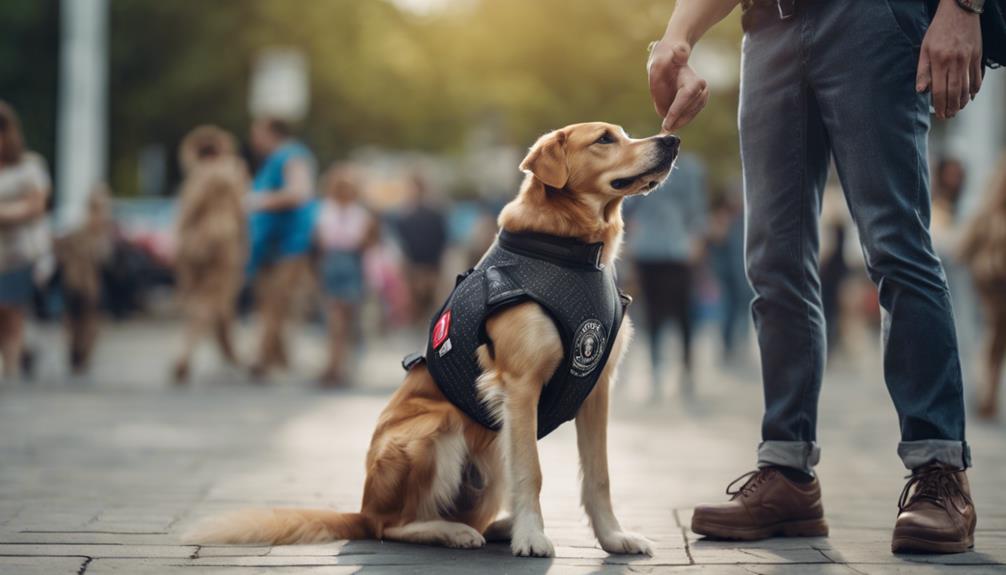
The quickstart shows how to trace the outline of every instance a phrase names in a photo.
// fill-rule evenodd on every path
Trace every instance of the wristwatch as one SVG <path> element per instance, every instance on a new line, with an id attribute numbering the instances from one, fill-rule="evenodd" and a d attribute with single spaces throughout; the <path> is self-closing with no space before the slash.
<path id="1" fill-rule="evenodd" d="M 963 9 L 969 12 L 977 14 L 981 14 L 984 8 L 985 0 L 956 0 L 957 4 Z"/>

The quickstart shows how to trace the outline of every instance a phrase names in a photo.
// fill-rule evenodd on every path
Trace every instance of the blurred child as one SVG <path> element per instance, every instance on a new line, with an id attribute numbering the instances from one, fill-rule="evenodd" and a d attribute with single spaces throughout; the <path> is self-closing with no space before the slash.
<path id="1" fill-rule="evenodd" d="M 81 375 L 87 371 L 98 334 L 99 322 L 99 311 L 102 295 L 102 270 L 112 256 L 113 242 L 112 218 L 109 210 L 110 192 L 103 183 L 93 188 L 88 198 L 85 218 L 81 226 L 57 240 L 55 248 L 61 271 L 61 288 L 65 304 L 65 325 L 69 342 L 69 366 L 74 374 Z"/>
<path id="2" fill-rule="evenodd" d="M 349 166 L 337 165 L 329 169 L 323 180 L 321 207 L 316 232 L 316 240 L 321 252 L 319 271 L 325 300 L 329 332 L 329 362 L 319 381 L 323 387 L 336 387 L 346 384 L 345 359 L 352 348 L 352 334 L 364 292 L 364 274 L 363 257 L 366 250 L 377 242 L 379 231 L 378 221 L 359 200 L 360 186 L 359 174 Z"/>

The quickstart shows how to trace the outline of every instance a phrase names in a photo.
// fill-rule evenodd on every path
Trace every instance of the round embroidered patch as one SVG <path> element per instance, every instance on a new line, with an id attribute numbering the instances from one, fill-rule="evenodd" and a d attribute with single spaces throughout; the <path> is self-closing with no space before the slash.
<path id="1" fill-rule="evenodd" d="M 577 331 L 573 344 L 573 355 L 570 373 L 576 377 L 586 377 L 598 367 L 605 351 L 606 337 L 602 323 L 594 319 L 588 319 L 581 324 Z"/>

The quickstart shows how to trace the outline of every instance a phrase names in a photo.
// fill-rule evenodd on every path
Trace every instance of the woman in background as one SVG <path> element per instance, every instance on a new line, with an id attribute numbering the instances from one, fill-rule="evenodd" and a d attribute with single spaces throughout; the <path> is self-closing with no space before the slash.
<path id="1" fill-rule="evenodd" d="M 35 263 L 49 253 L 51 240 L 44 216 L 51 188 L 51 183 L 44 160 L 39 155 L 25 151 L 19 120 L 13 109 L 0 100 L 0 355 L 3 361 L 3 377 L 18 378 L 23 349 L 25 309 L 31 300 L 33 288 L 33 271 Z"/>
<path id="2" fill-rule="evenodd" d="M 321 254 L 320 275 L 329 331 L 329 357 L 328 364 L 320 379 L 322 387 L 337 387 L 346 384 L 346 371 L 345 360 L 352 344 L 352 334 L 364 292 L 364 278 L 363 257 L 366 250 L 377 242 L 379 226 L 377 220 L 360 201 L 360 176 L 354 169 L 345 165 L 336 165 L 329 169 L 323 180 L 321 208 L 316 232 Z"/>

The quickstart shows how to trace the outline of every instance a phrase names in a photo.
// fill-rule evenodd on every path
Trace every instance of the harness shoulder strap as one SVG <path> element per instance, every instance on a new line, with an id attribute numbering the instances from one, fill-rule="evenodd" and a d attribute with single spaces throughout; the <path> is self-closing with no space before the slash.
<path id="1" fill-rule="evenodd" d="M 499 308 L 528 297 L 528 291 L 506 272 L 507 265 L 492 265 L 485 270 L 484 279 L 486 291 L 486 305 L 489 313 Z"/>

